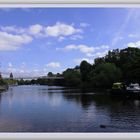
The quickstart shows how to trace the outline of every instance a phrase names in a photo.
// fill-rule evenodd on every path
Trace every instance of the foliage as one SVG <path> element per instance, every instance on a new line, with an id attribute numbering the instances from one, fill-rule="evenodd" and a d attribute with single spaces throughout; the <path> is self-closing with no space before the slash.
<path id="1" fill-rule="evenodd" d="M 0 79 L 0 85 L 7 85 L 6 81 L 1 78 Z"/>
<path id="2" fill-rule="evenodd" d="M 103 64 L 99 64 L 94 70 L 93 69 L 89 75 L 90 80 L 90 84 L 94 87 L 111 87 L 113 83 L 121 80 L 121 70 L 118 68 L 112 63 L 101 63 Z"/>
<path id="3" fill-rule="evenodd" d="M 53 75 L 52 71 L 51 73 L 50 71 L 47 76 L 50 77 L 54 76 Z"/>
<path id="4" fill-rule="evenodd" d="M 31 84 L 50 85 L 61 85 L 77 87 L 85 87 L 89 88 L 90 87 L 94 88 L 95 87 L 102 88 L 106 88 L 110 87 L 113 83 L 114 82 L 126 82 L 124 83 L 139 82 L 140 84 L 140 49 L 138 48 L 133 48 L 127 47 L 129 48 L 121 49 L 123 50 L 115 49 L 111 51 L 108 51 L 108 54 L 103 57 L 98 58 L 94 59 L 94 64 L 92 65 L 86 61 L 82 61 L 80 65 L 81 66 L 76 66 L 73 68 L 69 68 L 66 70 L 61 74 L 60 73 L 54 74 L 50 71 L 47 76 L 50 77 L 62 77 L 65 79 L 63 80 L 57 80 L 42 78 L 40 78 L 36 80 L 27 81 L 21 80 L 17 82 L 20 84 Z"/>
<path id="5" fill-rule="evenodd" d="M 81 84 L 81 76 L 79 71 L 75 69 L 69 69 L 71 68 L 67 69 L 67 70 L 63 72 L 64 80 L 66 81 L 64 81 L 66 86 L 74 86 L 79 87 Z"/>
<path id="6" fill-rule="evenodd" d="M 5 83 L 9 85 L 13 85 L 17 84 L 17 80 L 12 79 L 14 80 L 8 78 L 7 79 L 3 79 Z"/>
<path id="7" fill-rule="evenodd" d="M 88 62 L 84 60 L 84 61 L 81 62 L 80 67 L 81 76 L 83 81 L 87 81 L 88 79 L 88 75 L 92 69 L 92 65 L 88 63 Z"/>

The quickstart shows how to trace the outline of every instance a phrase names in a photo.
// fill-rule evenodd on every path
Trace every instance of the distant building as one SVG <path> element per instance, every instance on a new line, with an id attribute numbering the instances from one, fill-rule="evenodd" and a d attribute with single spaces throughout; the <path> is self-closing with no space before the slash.
<path id="1" fill-rule="evenodd" d="M 13 75 L 14 74 L 10 73 L 10 79 L 13 80 Z"/>

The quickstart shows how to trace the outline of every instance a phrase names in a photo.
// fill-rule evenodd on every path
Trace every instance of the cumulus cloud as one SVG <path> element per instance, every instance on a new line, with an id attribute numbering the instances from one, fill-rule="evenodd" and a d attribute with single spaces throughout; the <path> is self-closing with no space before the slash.
<path id="1" fill-rule="evenodd" d="M 86 45 L 81 45 L 83 44 L 80 45 L 76 45 L 72 44 L 67 46 L 63 49 L 67 51 L 72 50 L 78 50 L 83 53 L 93 53 L 95 49 L 93 48 L 95 47 L 90 47 Z"/>
<path id="2" fill-rule="evenodd" d="M 94 52 L 95 49 L 92 47 L 91 47 L 84 45 L 79 45 L 78 47 L 81 52 L 86 53 L 90 53 Z"/>
<path id="3" fill-rule="evenodd" d="M 109 49 L 109 46 L 107 45 L 102 45 L 98 48 L 105 49 Z"/>
<path id="4" fill-rule="evenodd" d="M 66 37 L 70 37 L 68 38 L 72 40 L 82 39 L 84 37 L 80 34 L 83 33 L 83 30 L 79 28 L 75 28 L 74 25 L 75 24 L 67 24 L 59 22 L 55 22 L 57 23 L 51 26 L 50 25 L 46 26 L 38 24 L 34 24 L 27 27 L 19 27 L 14 25 L 8 26 L 0 26 L 0 31 L 6 32 L 12 34 L 24 34 L 34 37 L 53 37 L 58 38 L 56 39 L 60 42 L 66 39 Z"/>
<path id="5" fill-rule="evenodd" d="M 1 32 L 0 30 L 0 51 L 4 51 L 17 50 L 21 45 L 26 44 L 31 42 L 33 38 L 31 36 L 22 34 L 23 35 L 16 35 L 5 32 Z"/>
<path id="6" fill-rule="evenodd" d="M 35 35 L 40 34 L 43 29 L 44 28 L 40 25 L 38 24 L 34 24 L 36 25 L 31 25 L 29 28 L 29 33 L 33 35 Z"/>
<path id="7" fill-rule="evenodd" d="M 46 34 L 49 36 L 55 37 L 62 36 L 67 36 L 72 35 L 76 33 L 82 32 L 82 30 L 80 29 L 75 28 L 71 25 L 66 24 L 58 22 L 54 25 L 52 26 L 47 26 L 45 29 Z"/>
<path id="8" fill-rule="evenodd" d="M 2 31 L 10 33 L 15 33 L 19 34 L 27 32 L 26 31 L 26 29 L 21 27 L 11 26 L 2 26 L 0 27 L 1 31 Z"/>
<path id="9" fill-rule="evenodd" d="M 87 56 L 91 58 L 85 58 L 87 57 L 82 58 L 78 58 L 74 59 L 74 62 L 78 65 L 84 60 L 91 64 L 95 63 L 94 62 L 94 58 L 97 57 L 101 57 L 105 56 L 108 52 L 108 50 L 105 50 L 101 52 L 97 52 L 93 54 L 88 53 Z"/>
<path id="10" fill-rule="evenodd" d="M 65 24 L 63 23 L 57 22 L 55 25 L 51 26 L 43 26 L 39 24 L 30 25 L 30 26 L 25 28 L 21 27 L 13 26 L 1 26 L 0 29 L 0 51 L 3 51 L 16 50 L 24 44 L 30 43 L 34 38 L 35 37 L 46 37 L 48 36 L 53 37 L 57 37 L 58 41 L 60 42 L 64 40 L 65 40 L 65 36 L 69 36 L 76 35 L 72 37 L 74 38 L 73 39 L 83 38 L 81 36 L 76 33 L 82 33 L 82 30 L 74 27 L 74 25 Z"/>
<path id="11" fill-rule="evenodd" d="M 106 53 L 104 52 L 107 52 L 109 48 L 109 46 L 107 45 L 103 45 L 96 47 L 92 47 L 85 45 L 81 44 L 83 45 L 78 45 L 70 44 L 72 45 L 68 45 L 61 49 L 62 48 L 56 48 L 56 50 L 66 50 L 64 51 L 78 50 L 83 53 L 88 57 L 100 56 L 104 56 L 102 55 Z M 96 52 L 97 50 L 101 52 Z"/>
<path id="12" fill-rule="evenodd" d="M 25 28 L 21 27 L 13 26 L 1 26 L 0 29 L 5 32 L 12 33 L 23 34 L 21 33 L 27 34 L 36 35 L 42 32 L 40 31 L 43 31 L 43 26 L 39 24 L 33 24 L 35 25 L 30 25 L 30 26 Z"/>
<path id="13" fill-rule="evenodd" d="M 140 41 L 136 41 L 138 42 L 131 42 L 126 45 L 129 47 L 140 48 Z"/>
<path id="14" fill-rule="evenodd" d="M 97 57 L 101 57 L 105 56 L 108 52 L 108 50 L 103 50 L 105 51 L 95 53 L 96 58 Z"/>
<path id="15" fill-rule="evenodd" d="M 47 64 L 46 67 L 53 68 L 59 68 L 60 67 L 60 63 L 58 62 L 51 62 Z"/>

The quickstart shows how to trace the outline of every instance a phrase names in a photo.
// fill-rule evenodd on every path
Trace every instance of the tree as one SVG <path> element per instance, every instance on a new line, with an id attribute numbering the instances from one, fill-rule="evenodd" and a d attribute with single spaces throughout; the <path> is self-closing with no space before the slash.
<path id="1" fill-rule="evenodd" d="M 100 64 L 105 63 L 105 61 L 104 57 L 100 58 L 95 58 L 94 61 L 95 64 L 94 65 L 95 67 Z"/>
<path id="2" fill-rule="evenodd" d="M 53 75 L 52 71 L 51 73 L 50 71 L 47 76 L 50 77 L 54 76 Z"/>
<path id="3" fill-rule="evenodd" d="M 57 77 L 61 77 L 62 75 L 59 73 L 56 74 Z"/>
<path id="4" fill-rule="evenodd" d="M 137 57 L 131 65 L 130 63 L 130 66 L 128 67 L 130 67 L 127 73 L 127 77 L 129 77 L 127 79 L 129 83 L 132 82 L 136 82 L 140 83 L 140 57 Z"/>
<path id="5" fill-rule="evenodd" d="M 113 63 L 117 66 L 119 66 L 120 57 L 120 53 L 119 49 L 115 49 L 111 51 L 108 51 L 108 54 L 104 57 L 105 61 L 105 62 L 112 63 Z"/>
<path id="6" fill-rule="evenodd" d="M 91 85 L 95 87 L 102 87 L 106 88 L 111 87 L 114 82 L 117 82 L 121 80 L 121 70 L 114 65 L 116 64 L 110 63 L 104 63 L 99 65 L 94 69 L 93 69 L 89 75 Z"/>
<path id="7" fill-rule="evenodd" d="M 73 86 L 77 87 L 81 86 L 81 76 L 80 72 L 76 71 L 73 69 L 69 69 L 71 68 L 67 69 L 67 70 L 63 72 L 64 80 L 66 86 Z"/>
<path id="8" fill-rule="evenodd" d="M 124 81 L 129 83 L 130 82 L 135 81 L 136 73 L 137 73 L 139 72 L 135 69 L 139 68 L 136 66 L 139 60 L 138 60 L 140 57 L 140 49 L 138 48 L 131 48 L 129 47 L 120 51 L 120 65 L 119 67 L 121 68 L 123 75 L 123 77 Z M 138 73 L 137 76 L 139 76 Z"/>
<path id="9" fill-rule="evenodd" d="M 139 48 L 135 48 L 129 47 L 121 50 L 117 49 L 116 49 L 112 51 L 109 51 L 107 55 L 104 57 L 100 58 L 96 58 L 95 61 L 94 68 L 96 67 L 100 64 L 105 63 L 112 63 L 116 65 L 117 67 L 121 69 L 122 73 L 122 81 L 129 84 L 131 82 L 136 82 L 140 81 L 139 78 L 140 80 L 139 75 L 140 75 L 139 73 L 139 69 L 140 65 L 139 67 L 140 50 Z"/>
<path id="10" fill-rule="evenodd" d="M 88 80 L 88 75 L 91 71 L 92 69 L 92 65 L 88 63 L 88 62 L 84 60 L 85 61 L 82 61 L 80 65 L 80 69 L 82 80 L 83 81 L 88 81 L 89 79 Z"/>

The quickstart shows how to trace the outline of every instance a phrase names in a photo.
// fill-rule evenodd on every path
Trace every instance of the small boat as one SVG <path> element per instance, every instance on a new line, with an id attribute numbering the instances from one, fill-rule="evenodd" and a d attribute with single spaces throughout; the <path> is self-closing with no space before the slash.
<path id="1" fill-rule="evenodd" d="M 140 99 L 140 87 L 138 83 L 132 84 L 132 83 L 128 86 L 127 86 L 123 83 L 114 83 L 113 85 L 110 94 L 111 92 L 111 96 L 117 96 L 121 97 L 134 98 Z"/>
<path id="2" fill-rule="evenodd" d="M 110 95 L 120 96 L 121 95 L 125 95 L 126 93 L 126 85 L 124 83 L 118 82 L 117 83 L 113 83 L 113 85 L 110 93 L 112 94 Z"/>
<path id="3" fill-rule="evenodd" d="M 138 83 L 132 84 L 132 83 L 125 89 L 129 92 L 134 93 L 140 93 L 140 87 Z"/>

